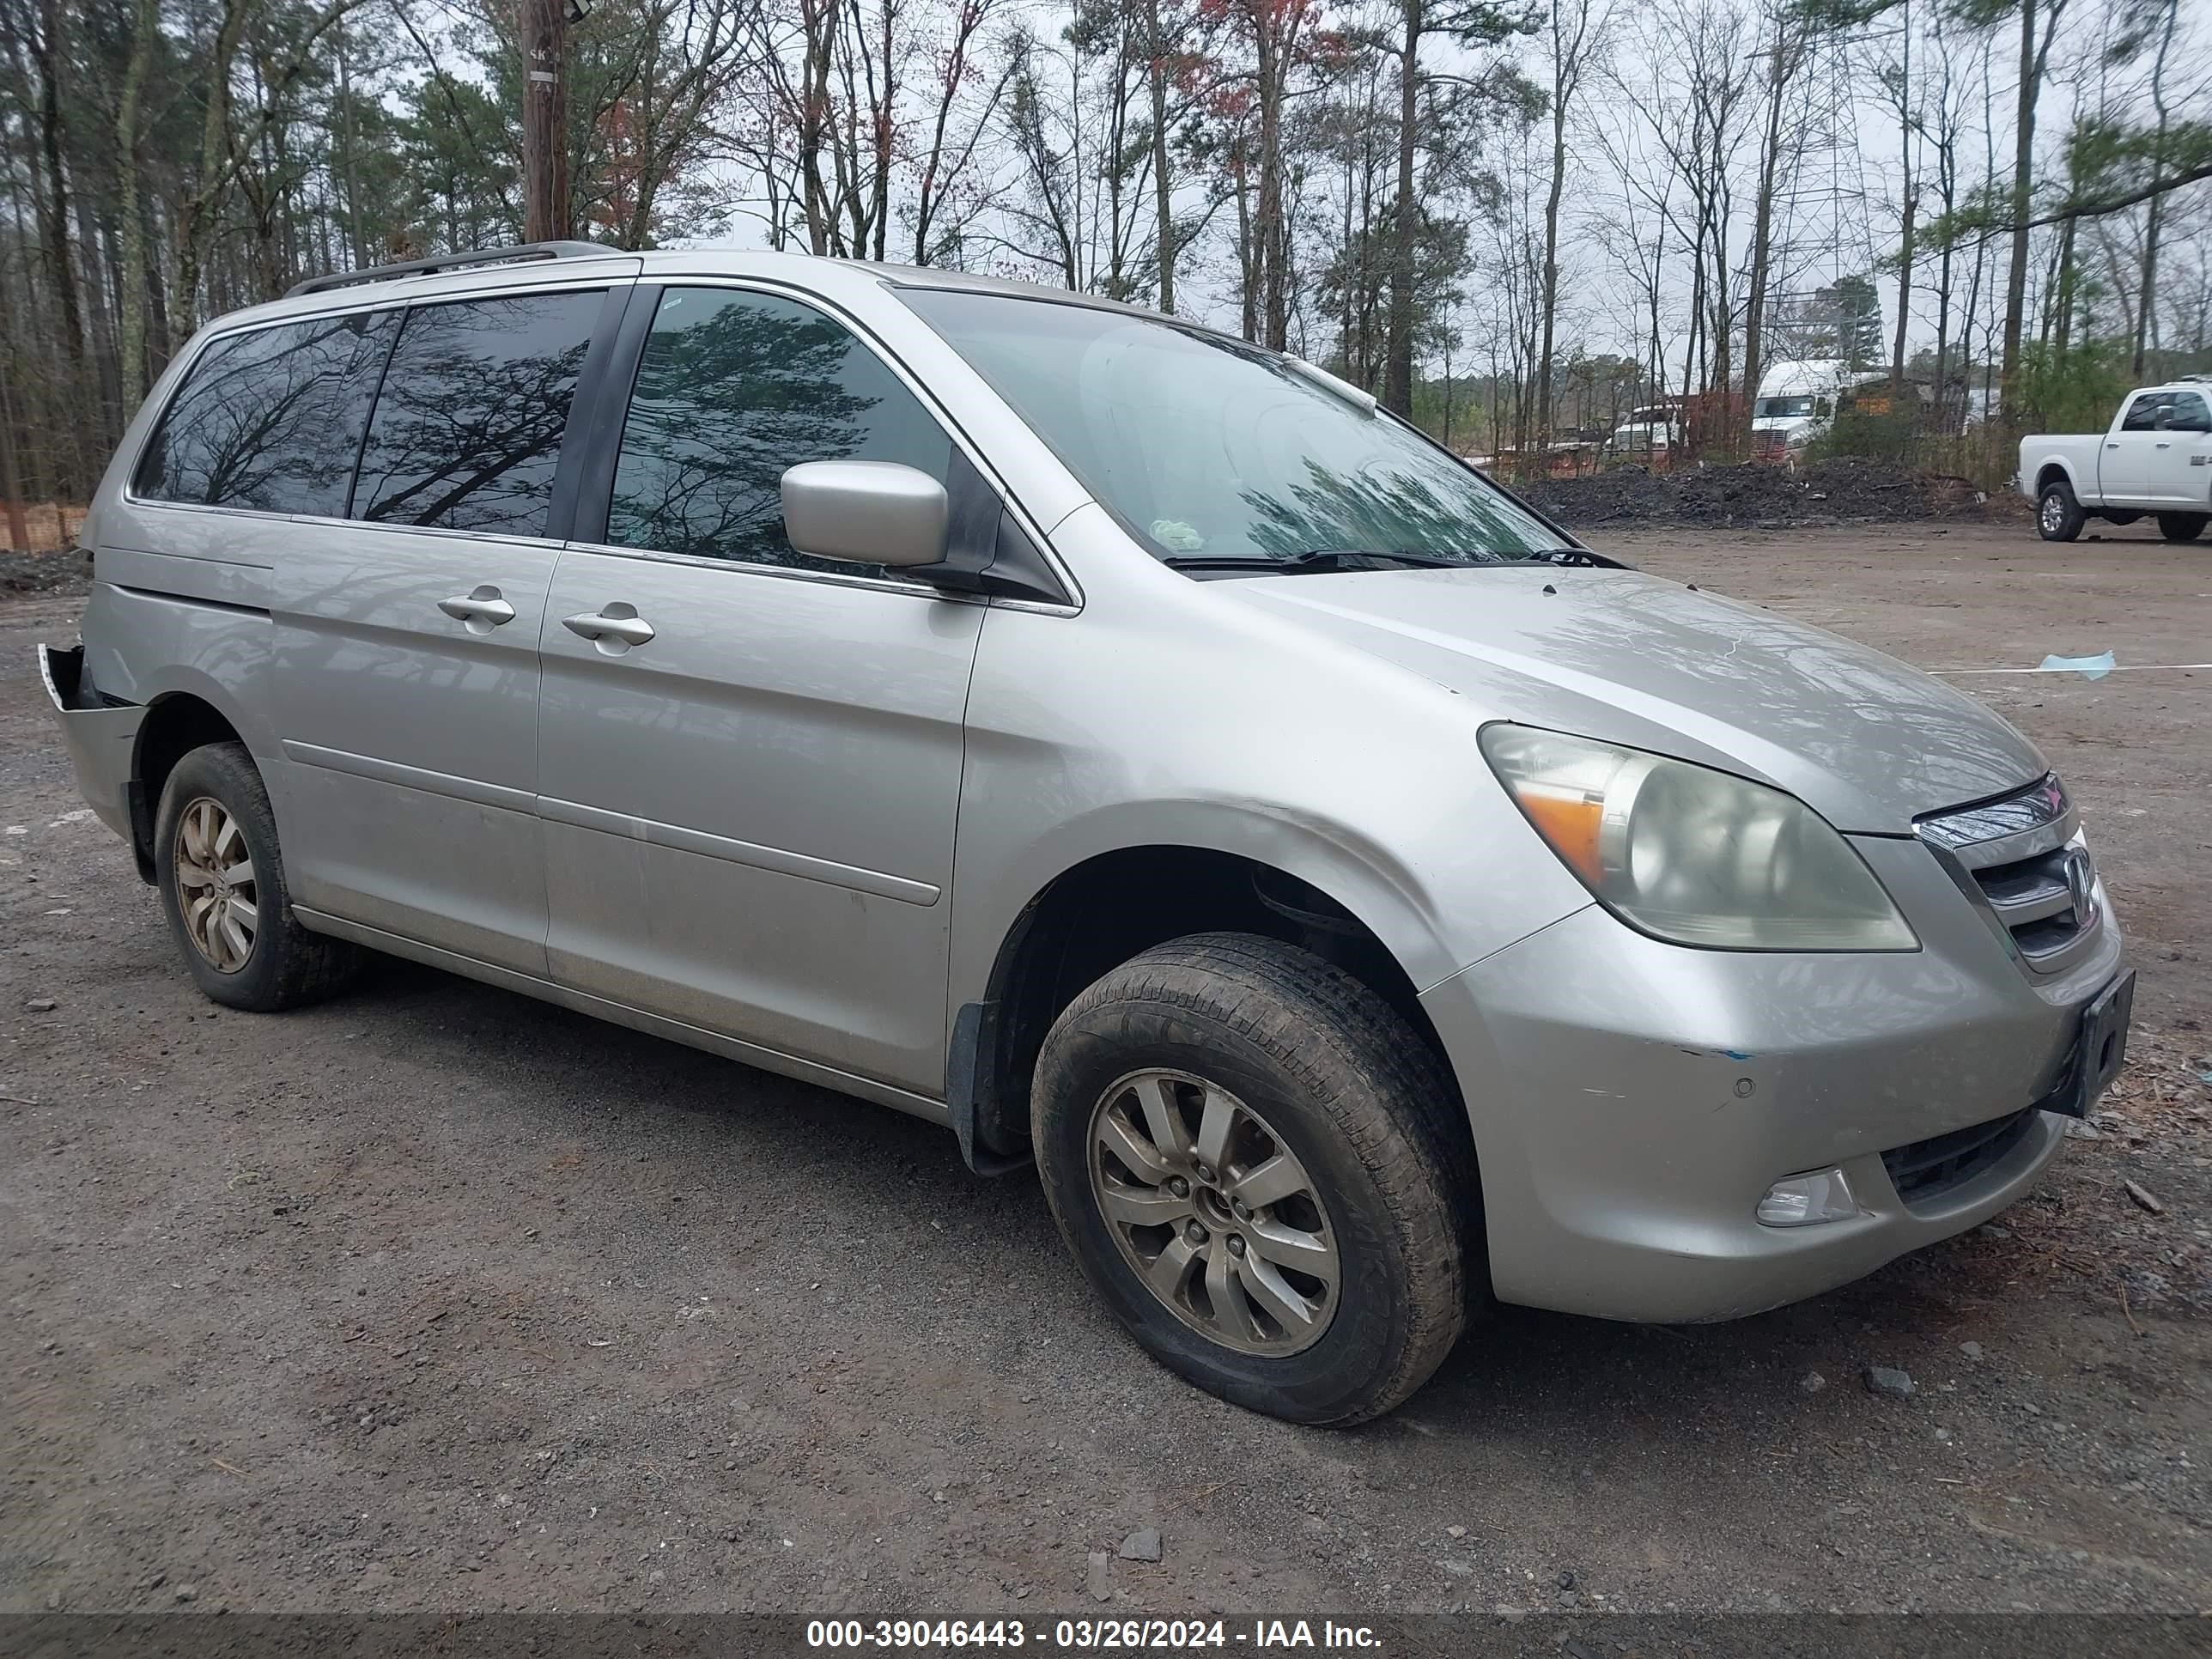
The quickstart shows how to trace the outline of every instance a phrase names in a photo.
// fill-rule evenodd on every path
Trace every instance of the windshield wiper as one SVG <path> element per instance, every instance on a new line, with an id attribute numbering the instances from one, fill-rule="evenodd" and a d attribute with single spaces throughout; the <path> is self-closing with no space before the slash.
<path id="1" fill-rule="evenodd" d="M 1259 573 L 1310 574 L 1404 568 L 1467 568 L 1467 561 L 1434 556 L 1361 550 L 1317 550 L 1287 556 L 1183 555 L 1167 556 L 1162 562 L 1174 569 L 1250 571 Z"/>
<path id="2" fill-rule="evenodd" d="M 1254 574 L 1322 574 L 1395 568 L 1475 569 L 1533 563 L 1594 568 L 1622 568 L 1618 562 L 1583 549 L 1562 547 L 1510 553 L 1482 553 L 1457 557 L 1445 556 L 1357 549 L 1317 550 L 1285 556 L 1218 555 L 1170 555 L 1161 561 L 1174 569 L 1195 571 L 1249 572 Z"/>

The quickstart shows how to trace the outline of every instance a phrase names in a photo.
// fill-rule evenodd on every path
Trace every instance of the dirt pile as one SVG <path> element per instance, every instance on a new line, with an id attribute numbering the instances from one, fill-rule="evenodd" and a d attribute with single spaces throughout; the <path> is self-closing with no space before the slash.
<path id="1" fill-rule="evenodd" d="M 1771 465 L 1745 464 L 1655 473 L 1632 465 L 1577 478 L 1535 480 L 1517 487 L 1520 494 L 1569 527 L 1692 525 L 1762 529 L 1934 520 L 1979 520 L 1987 516 L 1985 495 L 1969 481 L 1946 475 L 1919 473 L 1872 463 L 1838 460 L 1790 470 Z"/>
<path id="2" fill-rule="evenodd" d="M 25 553 L 0 549 L 0 598 L 51 593 L 82 594 L 90 591 L 90 566 L 82 556 L 73 552 Z"/>

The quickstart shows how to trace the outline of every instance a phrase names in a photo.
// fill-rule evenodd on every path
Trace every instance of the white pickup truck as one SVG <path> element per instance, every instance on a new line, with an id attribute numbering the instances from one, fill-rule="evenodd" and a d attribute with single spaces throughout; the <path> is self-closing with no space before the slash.
<path id="1" fill-rule="evenodd" d="M 2193 541 L 2212 520 L 2212 381 L 2200 378 L 2133 392 L 2103 436 L 2036 434 L 2021 441 L 2018 484 L 2021 494 L 2036 501 L 2038 529 L 2045 540 L 2072 541 L 2093 516 L 2121 526 L 2151 514 L 2166 540 Z"/>

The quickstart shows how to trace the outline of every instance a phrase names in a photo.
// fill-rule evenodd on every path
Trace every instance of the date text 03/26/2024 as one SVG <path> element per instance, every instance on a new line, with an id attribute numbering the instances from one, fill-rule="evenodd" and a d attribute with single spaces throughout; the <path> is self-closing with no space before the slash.
<path id="1" fill-rule="evenodd" d="M 1366 1626 L 1298 1619 L 1255 1619 L 1236 1626 L 1221 1620 L 1124 1619 L 1064 1619 L 1033 1626 L 1020 1620 L 818 1620 L 807 1622 L 806 1644 L 811 1649 L 1036 1648 L 1071 1651 L 1131 1651 L 1211 1649 L 1373 1650 L 1382 1646 L 1377 1634 Z"/>

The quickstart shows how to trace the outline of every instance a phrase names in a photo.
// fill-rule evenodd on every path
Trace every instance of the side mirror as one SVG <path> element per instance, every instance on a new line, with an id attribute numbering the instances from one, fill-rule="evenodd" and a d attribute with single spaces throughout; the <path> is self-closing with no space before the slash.
<path id="1" fill-rule="evenodd" d="M 797 551 L 828 560 L 902 568 L 936 564 L 945 557 L 950 503 L 945 486 L 916 469 L 898 464 L 861 461 L 824 461 L 796 465 L 781 474 L 781 497 L 787 538 Z"/>

